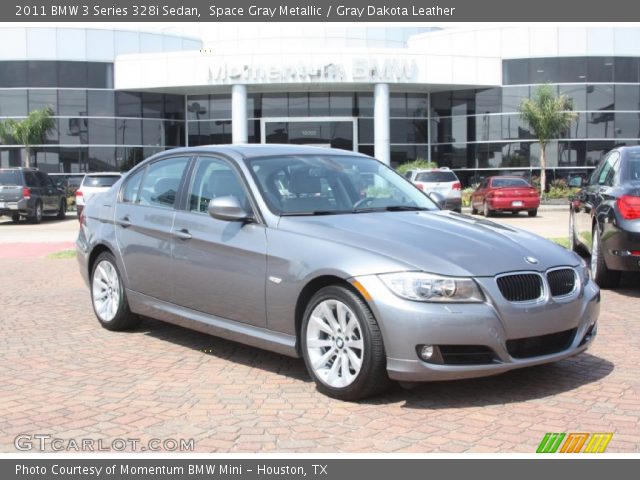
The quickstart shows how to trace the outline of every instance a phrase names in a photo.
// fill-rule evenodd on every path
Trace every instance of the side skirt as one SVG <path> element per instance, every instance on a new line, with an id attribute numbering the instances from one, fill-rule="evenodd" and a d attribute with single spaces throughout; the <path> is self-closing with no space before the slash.
<path id="1" fill-rule="evenodd" d="M 295 358 L 299 358 L 296 348 L 296 336 L 276 332 L 235 321 L 218 317 L 182 307 L 127 289 L 127 294 L 131 311 L 137 314 L 177 325 L 211 335 L 282 354 Z"/>

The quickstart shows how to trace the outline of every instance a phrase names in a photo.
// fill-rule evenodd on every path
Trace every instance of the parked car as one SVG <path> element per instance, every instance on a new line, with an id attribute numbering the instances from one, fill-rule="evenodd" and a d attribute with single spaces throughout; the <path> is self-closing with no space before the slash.
<path id="1" fill-rule="evenodd" d="M 87 173 L 82 180 L 79 187 L 75 192 L 76 206 L 77 214 L 79 218 L 87 201 L 95 195 L 106 191 L 121 178 L 121 174 L 114 172 L 104 172 L 100 173 Z"/>
<path id="2" fill-rule="evenodd" d="M 84 173 L 50 173 L 50 175 L 57 187 L 65 191 L 67 202 L 67 209 L 75 208 L 75 193 L 79 187 L 85 175 Z"/>
<path id="3" fill-rule="evenodd" d="M 412 178 L 413 183 L 421 190 L 428 194 L 437 193 L 444 197 L 444 209 L 453 210 L 460 213 L 462 204 L 461 197 L 461 183 L 455 173 L 447 167 L 437 169 L 421 170 L 416 171 Z"/>
<path id="4" fill-rule="evenodd" d="M 622 271 L 640 271 L 640 147 L 620 147 L 609 152 L 602 160 L 575 196 L 571 200 L 569 224 L 569 239 L 573 250 L 591 255 L 591 269 L 594 279 L 601 287 L 612 288 L 617 287 Z"/>
<path id="5" fill-rule="evenodd" d="M 89 202 L 83 211 L 77 243 L 79 268 L 88 285 L 96 318 L 105 329 L 120 330 L 134 327 L 143 315 L 295 357 L 302 357 L 319 390 L 330 396 L 352 401 L 382 391 L 391 380 L 410 382 L 478 377 L 567 358 L 586 350 L 594 339 L 599 311 L 599 288 L 590 279 L 586 262 L 577 254 L 528 232 L 440 210 L 432 200 L 384 164 L 364 155 L 343 150 L 287 145 L 238 145 L 183 148 L 160 153 L 137 165 L 96 202 Z M 359 190 L 358 174 L 373 178 L 376 189 Z"/>
<path id="6" fill-rule="evenodd" d="M 2 168 L 0 172 L 0 215 L 10 216 L 14 222 L 18 222 L 21 218 L 26 218 L 33 223 L 40 223 L 44 215 L 55 215 L 60 219 L 65 219 L 67 206 L 64 191 L 56 186 L 50 176 L 45 173 L 33 168 Z"/>
<path id="7" fill-rule="evenodd" d="M 516 215 L 521 211 L 526 211 L 530 217 L 536 217 L 540 202 L 539 192 L 531 184 L 521 177 L 503 176 L 492 176 L 483 180 L 478 187 L 472 194 L 471 199 L 471 214 L 478 214 L 480 211 L 486 217 L 490 217 L 496 211 L 509 212 Z"/>

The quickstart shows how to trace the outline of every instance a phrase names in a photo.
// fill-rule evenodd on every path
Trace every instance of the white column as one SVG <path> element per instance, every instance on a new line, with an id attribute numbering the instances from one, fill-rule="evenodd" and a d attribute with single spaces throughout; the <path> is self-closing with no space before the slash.
<path id="1" fill-rule="evenodd" d="M 389 108 L 389 84 L 376 84 L 374 88 L 374 156 L 379 160 L 389 165 L 390 163 L 390 131 Z"/>
<path id="2" fill-rule="evenodd" d="M 246 144 L 248 140 L 247 100 L 247 87 L 239 84 L 232 87 L 232 144 Z"/>

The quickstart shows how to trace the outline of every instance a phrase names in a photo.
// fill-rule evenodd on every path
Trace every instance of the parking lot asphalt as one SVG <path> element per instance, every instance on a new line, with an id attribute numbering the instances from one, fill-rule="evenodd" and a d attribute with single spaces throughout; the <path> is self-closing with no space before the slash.
<path id="1" fill-rule="evenodd" d="M 136 331 L 115 333 L 102 329 L 93 315 L 88 290 L 80 278 L 75 260 L 43 258 L 0 258 L 0 437 L 0 452 L 16 452 L 14 441 L 18 435 L 44 434 L 67 441 L 102 440 L 109 446 L 116 439 L 136 439 L 141 452 L 149 439 L 194 439 L 195 452 L 367 452 L 440 453 L 481 452 L 534 453 L 546 432 L 614 432 L 606 452 L 640 452 L 640 376 L 636 367 L 640 352 L 640 283 L 637 276 L 625 276 L 621 289 L 603 292 L 598 336 L 589 352 L 560 362 L 482 379 L 424 384 L 410 391 L 397 387 L 376 398 L 354 404 L 332 400 L 318 393 L 300 361 L 145 318 Z M 0 226 L 0 237 L 11 227 Z M 44 224 L 26 228 L 48 228 Z M 125 451 L 134 450 L 129 442 Z"/>

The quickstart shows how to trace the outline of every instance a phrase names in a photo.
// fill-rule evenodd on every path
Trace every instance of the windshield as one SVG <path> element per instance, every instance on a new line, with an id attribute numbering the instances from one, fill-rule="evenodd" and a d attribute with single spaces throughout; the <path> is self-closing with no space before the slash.
<path id="1" fill-rule="evenodd" d="M 288 155 L 250 159 L 246 161 L 270 210 L 279 215 L 313 215 L 402 210 L 437 210 L 435 203 L 395 171 L 375 160 L 361 157 L 329 155 Z"/>
<path id="2" fill-rule="evenodd" d="M 83 182 L 83 186 L 90 187 L 110 187 L 114 184 L 120 179 L 120 175 L 103 175 L 101 176 L 86 176 Z"/>
<path id="3" fill-rule="evenodd" d="M 16 170 L 5 170 L 0 172 L 0 185 L 7 186 L 17 186 L 22 185 L 22 177 L 20 171 Z"/>

